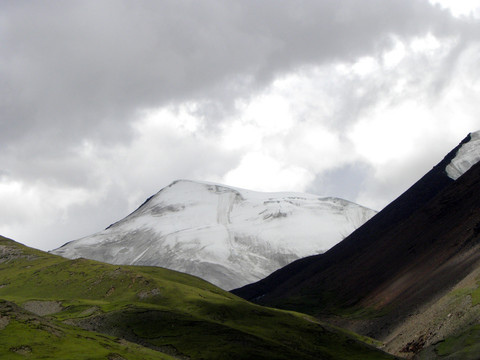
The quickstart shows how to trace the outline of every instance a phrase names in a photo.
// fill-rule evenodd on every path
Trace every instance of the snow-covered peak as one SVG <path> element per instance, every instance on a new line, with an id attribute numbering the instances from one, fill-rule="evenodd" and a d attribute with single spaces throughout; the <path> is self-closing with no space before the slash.
<path id="1" fill-rule="evenodd" d="M 184 179 L 180 180 L 176 180 L 156 194 L 152 199 L 152 200 L 159 196 L 166 198 L 168 193 L 173 195 L 177 201 L 182 198 L 187 201 L 192 200 L 192 194 L 195 194 L 195 198 L 200 193 L 205 192 L 213 194 L 233 193 L 245 199 L 250 199 L 265 200 L 274 198 L 309 199 L 327 199 L 327 197 L 323 198 L 313 194 L 294 192 L 262 192 L 244 189 L 211 182 L 187 180 Z"/>
<path id="2" fill-rule="evenodd" d="M 342 199 L 320 197 L 313 195 L 293 192 L 265 193 L 230 187 L 213 183 L 182 180 L 174 182 L 150 198 L 133 213 L 99 233 L 68 243 L 53 252 L 69 258 L 83 257 L 118 264 L 149 265 L 161 266 L 199 276 L 225 289 L 232 289 L 264 278 L 272 272 L 298 258 L 323 252 L 333 246 L 373 216 L 376 212 Z"/>
<path id="3" fill-rule="evenodd" d="M 457 152 L 455 158 L 447 165 L 446 170 L 447 174 L 451 179 L 456 180 L 471 168 L 475 164 L 480 160 L 480 131 L 470 133 L 470 139 L 467 143 L 463 144 Z"/>

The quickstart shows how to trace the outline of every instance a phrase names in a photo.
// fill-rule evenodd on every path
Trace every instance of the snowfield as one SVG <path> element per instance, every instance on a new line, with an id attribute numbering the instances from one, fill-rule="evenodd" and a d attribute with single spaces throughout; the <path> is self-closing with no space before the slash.
<path id="1" fill-rule="evenodd" d="M 82 257 L 116 264 L 155 265 L 199 276 L 226 290 L 236 288 L 259 280 L 296 259 L 326 251 L 372 217 L 377 212 L 351 202 L 336 198 L 323 198 L 309 194 L 295 193 L 262 193 L 210 183 L 179 180 L 160 191 L 129 216 L 98 233 L 66 244 L 52 252 L 68 258 Z"/>

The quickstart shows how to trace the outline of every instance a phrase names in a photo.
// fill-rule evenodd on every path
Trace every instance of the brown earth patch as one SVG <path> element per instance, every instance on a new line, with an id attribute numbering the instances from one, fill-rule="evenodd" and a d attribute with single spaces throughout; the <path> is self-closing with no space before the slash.
<path id="1" fill-rule="evenodd" d="M 108 353 L 107 359 L 110 360 L 125 360 L 125 358 L 118 354 L 114 353 L 110 353 L 109 355 Z"/>
<path id="2" fill-rule="evenodd" d="M 8 325 L 10 321 L 10 317 L 8 316 L 4 316 L 0 315 L 0 330 L 1 330 L 5 329 L 7 325 Z"/>
<path id="3" fill-rule="evenodd" d="M 20 258 L 22 258 L 30 260 L 37 258 L 36 256 L 32 255 L 28 255 L 24 254 L 22 250 L 18 248 L 11 246 L 4 245 L 0 245 L 0 264 L 3 263 L 7 263 L 10 261 Z"/>
<path id="4" fill-rule="evenodd" d="M 10 351 L 20 355 L 27 355 L 31 353 L 32 352 L 32 348 L 30 346 L 26 345 L 20 345 L 22 346 L 14 347 L 13 347 L 9 349 Z"/>
<path id="5" fill-rule="evenodd" d="M 115 287 L 112 286 L 107 292 L 106 291 L 105 297 L 111 296 L 115 291 Z"/>
<path id="6" fill-rule="evenodd" d="M 151 290 L 146 290 L 142 291 L 137 294 L 138 298 L 142 300 L 150 298 L 155 296 L 159 296 L 161 293 L 159 289 L 155 288 Z"/>
<path id="7" fill-rule="evenodd" d="M 92 307 L 91 307 L 83 311 L 78 315 L 82 316 L 89 316 L 95 313 L 100 310 L 100 308 L 96 306 Z"/>

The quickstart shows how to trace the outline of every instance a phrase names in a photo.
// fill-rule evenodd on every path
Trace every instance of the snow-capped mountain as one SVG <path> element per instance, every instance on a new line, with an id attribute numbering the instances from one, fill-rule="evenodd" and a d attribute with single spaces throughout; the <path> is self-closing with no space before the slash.
<path id="1" fill-rule="evenodd" d="M 377 212 L 338 198 L 326 198 L 300 193 L 263 193 L 229 187 L 211 183 L 182 180 L 174 182 L 150 198 L 133 213 L 99 233 L 68 243 L 52 252 L 68 258 L 82 257 L 116 264 L 155 265 L 199 276 L 225 289 L 232 289 L 258 280 L 296 259 L 326 251 L 368 220 Z"/>

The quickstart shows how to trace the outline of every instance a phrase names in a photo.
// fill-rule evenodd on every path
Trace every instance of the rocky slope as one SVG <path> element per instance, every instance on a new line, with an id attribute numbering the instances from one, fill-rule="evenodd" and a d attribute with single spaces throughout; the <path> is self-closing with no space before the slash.
<path id="1" fill-rule="evenodd" d="M 173 183 L 150 198 L 138 209 L 124 219 L 112 225 L 105 230 L 82 239 L 70 242 L 52 252 L 68 258 L 82 257 L 117 264 L 150 265 L 160 266 L 198 276 L 226 289 L 232 289 L 258 280 L 296 259 L 325 251 L 340 241 L 374 215 L 374 211 L 338 198 L 322 198 L 314 195 L 295 193 L 263 193 L 234 188 L 210 183 L 181 180 Z"/>
<path id="2" fill-rule="evenodd" d="M 308 312 L 384 341 L 388 350 L 403 356 L 411 356 L 421 350 L 464 331 L 466 326 L 478 323 L 478 311 L 473 308 L 478 305 L 474 297 L 478 287 L 478 276 L 474 275 L 480 266 L 480 174 L 479 132 L 470 135 L 427 174 L 397 199 L 343 241 L 324 254 L 301 259 L 279 270 L 263 280 L 232 292 L 247 299 L 263 304 Z M 453 320 L 464 316 L 464 320 L 457 322 Z"/>

